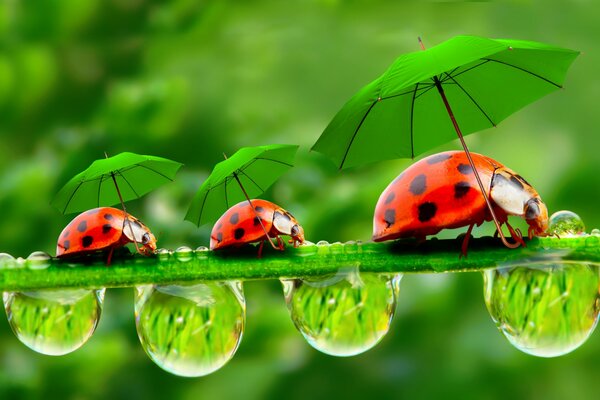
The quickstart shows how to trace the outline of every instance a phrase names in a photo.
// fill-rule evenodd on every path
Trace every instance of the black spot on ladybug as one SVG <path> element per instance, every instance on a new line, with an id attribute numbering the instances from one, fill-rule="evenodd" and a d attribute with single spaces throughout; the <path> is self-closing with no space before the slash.
<path id="1" fill-rule="evenodd" d="M 435 203 L 430 202 L 426 202 L 419 205 L 418 210 L 418 217 L 419 221 L 424 222 L 426 222 L 432 219 L 435 215 L 437 211 L 437 207 Z"/>
<path id="2" fill-rule="evenodd" d="M 457 170 L 462 174 L 464 175 L 468 175 L 472 173 L 473 171 L 472 167 L 470 165 L 461 163 L 457 166 Z"/>
<path id="3" fill-rule="evenodd" d="M 387 197 L 385 201 L 385 203 L 386 205 L 390 203 L 394 200 L 395 196 L 395 193 L 393 192 L 391 192 Z"/>
<path id="4" fill-rule="evenodd" d="M 81 242 L 83 247 L 86 248 L 90 246 L 93 242 L 93 237 L 88 235 L 83 237 Z"/>
<path id="5" fill-rule="evenodd" d="M 218 242 L 221 242 L 223 240 L 223 236 L 222 232 L 218 232 L 216 237 Z"/>
<path id="6" fill-rule="evenodd" d="M 260 218 L 258 217 L 254 217 L 253 221 L 253 225 L 256 226 L 258 226 L 260 223 Z"/>
<path id="7" fill-rule="evenodd" d="M 463 197 L 468 193 L 471 188 L 471 187 L 468 182 L 462 181 L 455 184 L 454 189 L 454 198 L 459 199 Z"/>
<path id="8" fill-rule="evenodd" d="M 70 245 L 70 241 L 69 240 L 65 240 L 63 243 L 63 246 L 65 251 L 69 249 Z"/>
<path id="9" fill-rule="evenodd" d="M 510 179 L 511 182 L 517 187 L 521 189 L 523 189 L 523 185 L 520 180 L 515 177 L 516 176 L 511 176 Z"/>
<path id="10" fill-rule="evenodd" d="M 218 229 L 216 230 L 220 230 L 221 229 L 223 224 L 221 223 L 219 223 L 216 228 Z"/>
<path id="11" fill-rule="evenodd" d="M 427 163 L 431 165 L 432 164 L 443 162 L 452 158 L 452 155 L 450 154 L 440 153 L 442 154 L 437 154 L 432 156 L 427 159 Z"/>
<path id="12" fill-rule="evenodd" d="M 419 195 L 424 193 L 426 189 L 426 177 L 424 174 L 420 174 L 415 177 L 410 184 L 409 189 L 414 195 Z"/>
<path id="13" fill-rule="evenodd" d="M 87 215 L 91 215 L 96 214 L 100 211 L 99 208 L 95 208 L 95 209 L 88 210 L 85 214 Z"/>
<path id="14" fill-rule="evenodd" d="M 105 224 L 102 226 L 102 230 L 103 234 L 107 234 L 111 231 L 112 227 L 110 224 Z"/>
<path id="15" fill-rule="evenodd" d="M 243 237 L 245 233 L 244 229 L 240 228 L 236 228 L 234 232 L 234 238 L 237 240 L 239 240 Z"/>
<path id="16" fill-rule="evenodd" d="M 65 233 L 64 231 L 63 238 L 67 238 L 69 236 L 70 232 L 71 231 L 66 231 Z"/>
<path id="17" fill-rule="evenodd" d="M 239 214 L 237 212 L 232 215 L 231 216 L 229 222 L 234 225 L 238 223 L 239 221 Z"/>
<path id="18" fill-rule="evenodd" d="M 87 223 L 84 219 L 84 221 L 81 221 L 78 226 L 77 229 L 79 232 L 85 232 L 87 229 Z"/>
<path id="19" fill-rule="evenodd" d="M 396 214 L 394 209 L 387 209 L 384 214 L 384 221 L 385 221 L 387 225 L 386 228 L 388 228 L 395 223 L 395 218 Z"/>
<path id="20" fill-rule="evenodd" d="M 256 212 L 258 213 L 262 213 L 264 210 L 264 208 L 260 206 L 256 206 L 258 207 L 255 207 Z"/>
<path id="21" fill-rule="evenodd" d="M 103 219 L 109 220 L 109 221 L 113 219 L 114 218 L 112 214 L 108 213 L 105 213 L 103 217 L 105 218 Z"/>
<path id="22" fill-rule="evenodd" d="M 531 186 L 528 181 L 521 176 L 517 174 L 518 175 L 515 175 L 517 179 L 521 180 L 524 183 L 529 186 Z"/>

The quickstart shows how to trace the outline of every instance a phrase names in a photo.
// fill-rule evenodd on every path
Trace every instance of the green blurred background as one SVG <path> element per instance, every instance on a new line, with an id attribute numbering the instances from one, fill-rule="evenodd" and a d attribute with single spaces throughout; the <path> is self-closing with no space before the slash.
<path id="1" fill-rule="evenodd" d="M 472 2 L 342 1 L 247 1 L 52 0 L 32 2 L 16 1 L 0 2 L 0 250 L 22 257 L 37 249 L 54 254 L 57 235 L 73 216 L 63 216 L 48 204 L 54 194 L 67 179 L 101 156 L 126 151 L 163 156 L 185 163 L 176 181 L 129 205 L 131 212 L 153 229 L 162 247 L 207 245 L 210 227 L 197 228 L 183 219 L 191 197 L 216 162 L 241 146 L 275 143 L 300 143 L 297 165 L 264 195 L 292 212 L 304 226 L 309 241 L 370 239 L 372 212 L 380 192 L 410 161 L 387 161 L 339 173 L 327 159 L 307 151 L 342 104 L 358 89 L 379 75 L 400 53 L 417 50 L 419 34 L 430 47 L 457 34 L 536 40 L 583 51 L 568 74 L 565 88 L 522 110 L 494 129 L 467 137 L 471 149 L 493 157 L 520 173 L 537 188 L 551 212 L 567 208 L 580 214 L 589 228 L 600 227 L 597 203 L 600 198 L 598 140 L 600 84 L 599 3 L 589 0 L 569 2 L 528 1 Z M 538 359 L 518 352 L 500 335 L 487 313 L 482 296 L 482 280 L 480 274 L 408 275 L 402 281 L 397 313 L 390 332 L 375 349 L 354 358 L 335 358 L 321 354 L 307 345 L 290 321 L 278 281 L 250 282 L 245 287 L 248 308 L 246 332 L 236 356 L 223 369 L 205 378 L 181 379 L 157 368 L 143 352 L 135 333 L 132 289 L 109 290 L 97 332 L 81 350 L 60 358 L 38 355 L 18 342 L 4 318 L 0 318 L 0 399 L 180 398 L 227 398 L 429 398 L 595 398 L 600 387 L 600 336 L 595 335 L 577 352 L 555 359 Z M 492 226 L 483 226 L 474 235 L 491 234 Z M 455 142 L 435 151 L 459 148 Z"/>

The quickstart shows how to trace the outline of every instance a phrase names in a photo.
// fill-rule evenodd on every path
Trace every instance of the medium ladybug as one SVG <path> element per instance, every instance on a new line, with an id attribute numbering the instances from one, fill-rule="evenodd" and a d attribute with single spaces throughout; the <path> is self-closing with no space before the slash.
<path id="1" fill-rule="evenodd" d="M 140 243 L 139 252 L 144 255 L 151 255 L 156 249 L 156 239 L 149 229 L 139 220 L 119 209 L 109 207 L 93 208 L 76 216 L 62 231 L 58 240 L 56 253 L 59 258 L 86 254 L 98 251 L 109 250 L 107 265 L 109 265 L 114 249 L 132 242 Z"/>
<path id="2" fill-rule="evenodd" d="M 377 203 L 374 218 L 373 241 L 382 241 L 408 237 L 424 240 L 427 235 L 434 235 L 443 229 L 469 226 L 468 230 L 462 245 L 462 254 L 466 255 L 468 242 L 472 228 L 492 219 L 465 152 L 451 151 L 432 155 L 413 164 L 398 176 L 382 193 Z M 547 236 L 548 218 L 547 208 L 534 188 L 522 177 L 493 159 L 476 153 L 471 153 L 472 158 L 500 224 L 506 224 L 514 240 L 523 243 L 522 239 L 508 223 L 508 214 L 523 217 L 529 225 L 528 234 L 530 239 L 534 236 Z"/>
<path id="3" fill-rule="evenodd" d="M 229 208 L 219 219 L 215 224 L 211 232 L 210 249 L 215 250 L 230 247 L 235 247 L 254 242 L 261 242 L 259 249 L 259 258 L 265 241 L 269 239 L 265 233 L 265 230 L 270 238 L 276 238 L 279 250 L 284 250 L 284 244 L 279 235 L 286 235 L 291 236 L 289 243 L 293 243 L 295 247 L 304 242 L 304 231 L 297 221 L 288 211 L 269 201 L 258 199 L 251 200 L 254 211 L 249 202 L 245 200 Z"/>

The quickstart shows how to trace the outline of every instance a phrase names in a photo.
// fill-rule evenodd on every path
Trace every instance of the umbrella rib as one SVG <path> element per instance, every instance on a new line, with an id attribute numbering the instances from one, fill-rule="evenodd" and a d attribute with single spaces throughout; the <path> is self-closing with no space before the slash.
<path id="1" fill-rule="evenodd" d="M 496 125 L 489 116 L 473 97 L 465 90 L 461 84 L 448 74 L 449 79 L 450 79 L 462 90 L 477 107 L 483 114 L 491 124 L 495 127 Z"/>
<path id="2" fill-rule="evenodd" d="M 491 61 L 490 59 L 483 59 L 482 58 L 483 62 L 468 68 L 460 72 L 453 76 L 455 77 L 459 76 L 471 70 L 479 67 Z M 452 71 L 452 72 L 456 71 L 456 69 Z"/>
<path id="3" fill-rule="evenodd" d="M 263 192 L 266 191 L 260 187 L 255 181 L 242 170 L 239 171 L 252 182 L 256 187 Z"/>
<path id="4" fill-rule="evenodd" d="M 77 191 L 84 182 L 85 181 L 81 181 L 78 185 L 77 187 L 73 192 L 69 198 L 69 199 L 66 203 L 65 207 L 62 213 L 63 214 L 65 214 L 67 208 L 70 202 L 76 193 Z"/>
<path id="5" fill-rule="evenodd" d="M 415 90 L 411 90 L 409 91 L 393 95 L 388 96 L 386 97 L 382 97 L 381 100 L 385 100 L 393 98 L 398 97 L 405 95 L 412 94 L 414 91 Z M 430 89 L 430 87 L 429 86 L 425 86 L 418 90 L 423 90 Z"/>
<path id="6" fill-rule="evenodd" d="M 458 66 L 448 73 L 449 72 L 445 72 L 445 74 L 448 76 L 442 80 L 441 79 L 441 83 L 443 83 L 447 81 L 451 76 L 454 72 L 460 68 L 460 66 Z"/>
<path id="7" fill-rule="evenodd" d="M 419 83 L 415 84 L 415 89 L 413 93 L 412 101 L 411 105 L 410 124 L 410 129 L 411 149 L 411 158 L 414 158 L 414 144 L 413 133 L 414 113 L 414 108 L 416 97 L 416 93 L 418 89 Z"/>
<path id="8" fill-rule="evenodd" d="M 225 179 L 224 186 L 224 190 L 225 198 L 226 208 L 229 209 L 228 201 L 227 188 L 227 182 L 230 178 L 229 176 Z"/>
<path id="9" fill-rule="evenodd" d="M 355 139 L 362 125 L 366 119 L 366 118 L 375 105 L 378 101 L 378 99 L 371 104 L 363 117 L 355 130 L 355 131 L 347 147 L 339 168 L 342 169 L 351 147 L 353 142 Z"/>
<path id="10" fill-rule="evenodd" d="M 281 161 L 273 159 L 261 157 L 256 157 L 255 160 L 263 160 L 270 161 L 278 163 L 285 165 L 289 167 L 293 167 L 293 164 L 291 164 Z M 253 163 L 248 164 L 249 165 Z"/>
<path id="11" fill-rule="evenodd" d="M 99 178 L 98 190 L 97 201 L 97 207 L 100 207 L 100 199 L 101 187 L 103 180 L 103 175 L 100 180 Z"/>
<path id="12" fill-rule="evenodd" d="M 529 74 L 555 86 L 558 88 L 562 88 L 562 86 L 553 82 L 550 80 L 540 75 L 526 69 L 506 62 L 493 59 L 485 59 L 487 60 L 509 66 L 516 69 Z"/>
<path id="13" fill-rule="evenodd" d="M 434 85 L 431 85 L 427 86 L 427 89 L 418 94 L 415 98 L 416 99 L 420 97 L 424 94 L 428 92 L 430 90 L 436 86 Z"/>
<path id="14" fill-rule="evenodd" d="M 145 168 L 159 175 L 172 182 L 174 180 L 172 179 L 160 172 L 155 170 L 155 169 L 149 167 L 141 164 L 135 164 L 135 165 L 140 167 Z"/>
<path id="15" fill-rule="evenodd" d="M 116 172 L 120 175 L 129 186 L 134 193 L 137 199 L 138 198 L 140 197 L 129 181 L 125 178 L 123 174 L 118 170 Z"/>

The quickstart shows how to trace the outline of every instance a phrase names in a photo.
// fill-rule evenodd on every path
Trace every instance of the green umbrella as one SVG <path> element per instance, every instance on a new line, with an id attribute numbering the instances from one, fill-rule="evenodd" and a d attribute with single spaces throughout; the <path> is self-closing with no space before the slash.
<path id="1" fill-rule="evenodd" d="M 91 208 L 114 205 L 120 203 L 125 211 L 124 202 L 138 198 L 144 195 L 165 183 L 172 181 L 176 173 L 182 164 L 168 159 L 154 156 L 124 152 L 117 155 L 94 161 L 88 168 L 75 176 L 62 187 L 56 195 L 51 204 L 57 208 L 64 214 L 84 211 Z"/>
<path id="2" fill-rule="evenodd" d="M 497 40 L 471 36 L 458 36 L 429 49 L 421 51 L 404 54 L 395 61 L 384 74 L 360 90 L 346 103 L 329 124 L 312 149 L 330 157 L 341 169 L 375 161 L 416 156 L 453 139 L 458 136 L 470 160 L 470 155 L 462 136 L 493 126 L 526 105 L 562 87 L 567 70 L 579 53 L 537 42 L 517 40 Z M 501 230 L 484 190 L 481 188 L 500 234 Z M 471 163 L 481 187 L 479 175 Z"/>
<path id="3" fill-rule="evenodd" d="M 240 149 L 230 157 L 216 165 L 210 175 L 202 185 L 194 197 L 185 219 L 192 222 L 198 226 L 215 221 L 230 207 L 244 200 L 250 202 L 251 198 L 258 197 L 284 173 L 293 166 L 294 159 L 298 145 L 266 145 L 265 146 L 245 147 Z"/>

